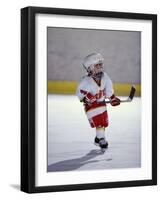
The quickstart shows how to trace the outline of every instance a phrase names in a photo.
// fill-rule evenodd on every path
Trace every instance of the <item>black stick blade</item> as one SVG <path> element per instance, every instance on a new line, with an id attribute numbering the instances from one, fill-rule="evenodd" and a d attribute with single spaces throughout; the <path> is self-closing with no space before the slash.
<path id="1" fill-rule="evenodd" d="M 132 85 L 130 93 L 129 98 L 132 100 L 135 94 L 136 88 L 133 86 Z"/>

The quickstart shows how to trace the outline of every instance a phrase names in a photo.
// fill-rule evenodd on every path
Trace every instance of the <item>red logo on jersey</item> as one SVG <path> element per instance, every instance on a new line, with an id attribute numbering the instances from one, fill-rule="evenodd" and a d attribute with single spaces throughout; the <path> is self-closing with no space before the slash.
<path id="1" fill-rule="evenodd" d="M 105 96 L 105 89 L 103 90 L 99 90 L 99 92 L 95 95 L 94 96 L 96 99 L 99 99 Z M 84 90 L 80 90 L 81 93 L 85 95 L 90 94 L 91 94 L 92 97 L 93 95 L 92 94 Z"/>
<path id="2" fill-rule="evenodd" d="M 99 90 L 99 94 L 98 92 L 95 96 L 96 99 L 99 99 L 103 97 L 104 95 L 105 97 L 105 89 L 103 90 Z"/>

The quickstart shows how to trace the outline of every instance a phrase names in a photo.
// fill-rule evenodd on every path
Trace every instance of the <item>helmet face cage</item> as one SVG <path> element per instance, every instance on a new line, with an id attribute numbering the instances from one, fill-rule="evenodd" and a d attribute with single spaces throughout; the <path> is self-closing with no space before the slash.
<path id="1" fill-rule="evenodd" d="M 100 78 L 102 76 L 103 68 L 103 58 L 101 54 L 97 53 L 92 53 L 94 54 L 91 54 L 86 57 L 85 58 L 83 64 L 84 68 L 87 70 L 88 74 L 92 76 L 94 78 Z"/>
<path id="2" fill-rule="evenodd" d="M 95 77 L 96 76 L 97 78 L 97 75 L 103 72 L 103 63 L 100 62 L 100 63 L 95 64 L 90 66 L 88 69 L 88 71 L 91 75 L 91 76 Z"/>

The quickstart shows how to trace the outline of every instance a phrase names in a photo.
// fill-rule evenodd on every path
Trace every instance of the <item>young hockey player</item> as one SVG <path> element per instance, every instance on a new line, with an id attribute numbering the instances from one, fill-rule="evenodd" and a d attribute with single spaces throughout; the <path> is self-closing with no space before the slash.
<path id="1" fill-rule="evenodd" d="M 120 104 L 120 99 L 116 97 L 114 93 L 113 88 L 112 82 L 108 75 L 104 72 L 103 71 L 103 62 L 104 60 L 101 54 L 97 53 L 92 53 L 84 58 L 83 63 L 83 67 L 86 69 L 87 73 L 82 79 L 77 89 L 76 93 L 81 103 L 82 102 L 83 102 L 85 111 L 91 127 L 96 129 L 96 136 L 94 140 L 94 144 L 98 146 L 102 149 L 107 149 L 108 147 L 108 143 L 105 137 L 105 128 L 109 125 L 107 109 L 106 108 L 106 103 L 102 102 L 107 98 L 109 99 L 112 106 L 116 106 Z"/>

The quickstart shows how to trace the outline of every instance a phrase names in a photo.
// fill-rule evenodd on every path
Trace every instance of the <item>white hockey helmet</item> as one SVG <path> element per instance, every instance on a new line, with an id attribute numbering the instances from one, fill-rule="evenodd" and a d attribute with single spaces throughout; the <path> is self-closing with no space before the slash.
<path id="1" fill-rule="evenodd" d="M 89 55 L 84 58 L 83 62 L 83 66 L 87 71 L 90 74 L 94 77 L 95 75 L 96 77 L 98 73 L 99 75 L 103 70 L 103 62 L 104 60 L 101 54 L 99 53 L 93 53 Z"/>

